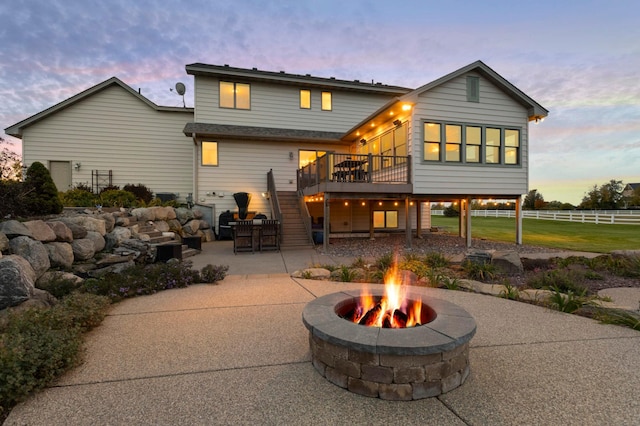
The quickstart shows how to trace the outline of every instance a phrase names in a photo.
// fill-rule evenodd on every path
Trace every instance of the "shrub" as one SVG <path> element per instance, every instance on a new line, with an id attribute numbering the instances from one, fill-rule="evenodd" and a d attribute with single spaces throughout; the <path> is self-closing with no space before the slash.
<path id="1" fill-rule="evenodd" d="M 142 184 L 132 185 L 134 184 L 128 184 L 123 187 L 124 192 L 125 191 L 131 192 L 135 196 L 136 200 L 142 201 L 146 204 L 150 203 L 153 200 L 154 196 L 153 192 L 144 185 Z"/>
<path id="2" fill-rule="evenodd" d="M 85 292 L 109 297 L 113 301 L 118 301 L 126 298 L 150 294 L 169 289 L 186 287 L 192 284 L 202 282 L 202 278 L 199 272 L 191 269 L 192 261 L 170 261 L 166 263 L 159 263 L 148 265 L 137 265 L 118 273 L 110 273 L 98 278 L 87 279 L 82 287 Z M 225 276 L 228 266 L 215 266 L 208 265 L 212 268 L 205 267 L 207 276 L 206 281 L 211 282 L 211 277 L 221 279 Z"/>
<path id="3" fill-rule="evenodd" d="M 423 262 L 419 260 L 413 259 L 406 259 L 399 264 L 399 269 L 412 271 L 414 273 L 419 277 L 417 278 L 423 278 L 427 275 L 429 271 L 429 267 Z"/>
<path id="4" fill-rule="evenodd" d="M 570 291 L 565 292 L 556 286 L 550 287 L 551 293 L 549 299 L 550 306 L 562 312 L 573 313 L 589 301 L 586 297 L 586 288 L 584 292 L 577 293 Z"/>
<path id="5" fill-rule="evenodd" d="M 31 213 L 27 209 L 26 201 L 30 194 L 33 190 L 29 191 L 27 187 L 21 182 L 16 181 L 0 180 L 0 217 L 6 217 L 27 216 Z"/>
<path id="6" fill-rule="evenodd" d="M 69 279 L 65 278 L 59 273 L 53 273 L 47 281 L 40 279 L 37 283 L 36 287 L 40 289 L 45 290 L 55 297 L 59 299 L 70 294 L 81 286 L 80 280 Z"/>
<path id="7" fill-rule="evenodd" d="M 527 280 L 527 285 L 536 289 L 548 289 L 555 287 L 564 292 L 582 293 L 587 291 L 587 289 L 579 283 L 584 275 L 574 270 L 550 270 L 536 274 Z"/>
<path id="8" fill-rule="evenodd" d="M 452 205 L 450 205 L 443 210 L 443 215 L 446 217 L 458 217 L 460 213 L 458 209 Z"/>
<path id="9" fill-rule="evenodd" d="M 489 281 L 493 280 L 496 276 L 496 269 L 494 265 L 490 263 L 475 262 L 467 260 L 462 263 L 462 268 L 466 275 L 469 279 L 481 281 Z"/>
<path id="10" fill-rule="evenodd" d="M 356 278 L 358 274 L 357 270 L 353 269 L 351 269 L 347 266 L 341 266 L 340 269 L 340 278 L 341 282 L 353 282 Z"/>
<path id="11" fill-rule="evenodd" d="M 74 188 L 64 192 L 60 192 L 60 198 L 63 205 L 69 207 L 93 207 L 96 203 L 96 196 L 91 192 L 87 191 L 83 189 Z"/>
<path id="12" fill-rule="evenodd" d="M 104 207 L 131 207 L 135 205 L 136 201 L 135 195 L 130 192 L 122 190 L 113 189 L 101 192 L 98 198 L 97 203 Z"/>
<path id="13" fill-rule="evenodd" d="M 449 261 L 446 256 L 438 252 L 431 252 L 426 254 L 424 258 L 424 262 L 429 266 L 433 268 L 443 268 L 449 266 Z"/>
<path id="14" fill-rule="evenodd" d="M 224 279 L 229 268 L 229 265 L 219 265 L 215 266 L 210 264 L 202 268 L 200 274 L 202 282 L 209 283 L 214 283 L 220 281 Z"/>
<path id="15" fill-rule="evenodd" d="M 384 274 L 393 264 L 395 259 L 393 253 L 389 252 L 376 259 L 375 264 L 376 267 Z"/>
<path id="16" fill-rule="evenodd" d="M 41 309 L 32 309 L 8 314 L 0 329 L 0 414 L 25 398 L 30 392 L 44 387 L 60 374 L 72 366 L 77 362 L 81 340 L 81 333 L 98 325 L 103 319 L 109 304 L 108 299 L 89 295 L 72 295 L 53 308 Z"/>
<path id="17" fill-rule="evenodd" d="M 47 168 L 41 162 L 34 162 L 27 170 L 26 178 L 24 183 L 26 188 L 30 191 L 29 197 L 24 200 L 27 210 L 35 215 L 39 215 L 58 214 L 62 212 L 63 206 L 58 194 L 58 191 Z"/>

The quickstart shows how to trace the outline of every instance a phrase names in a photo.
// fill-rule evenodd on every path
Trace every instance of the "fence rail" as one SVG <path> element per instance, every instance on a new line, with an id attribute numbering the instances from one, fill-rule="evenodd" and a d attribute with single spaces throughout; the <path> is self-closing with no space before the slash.
<path id="1" fill-rule="evenodd" d="M 564 211 L 542 210 L 522 210 L 522 217 L 528 219 L 550 220 L 570 222 L 601 224 L 611 224 L 640 225 L 640 210 L 614 210 L 592 211 Z M 515 218 L 515 210 L 472 210 L 471 215 L 476 217 Z M 432 215 L 443 215 L 443 210 L 432 210 Z"/>

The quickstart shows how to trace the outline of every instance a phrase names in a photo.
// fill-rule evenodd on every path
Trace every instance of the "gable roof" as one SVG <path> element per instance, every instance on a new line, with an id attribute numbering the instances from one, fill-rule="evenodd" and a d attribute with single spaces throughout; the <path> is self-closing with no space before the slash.
<path id="1" fill-rule="evenodd" d="M 97 93 L 110 87 L 115 86 L 119 86 L 143 102 L 151 108 L 157 111 L 174 112 L 189 112 L 193 113 L 194 109 L 192 108 L 159 106 L 126 84 L 116 77 L 112 77 L 67 99 L 34 115 L 23 120 L 5 129 L 5 133 L 18 138 L 22 138 L 23 129 L 32 125 Z"/>
<path id="2" fill-rule="evenodd" d="M 543 107 L 496 72 L 480 60 L 479 60 L 420 87 L 405 95 L 401 99 L 404 101 L 417 101 L 417 96 L 427 91 L 472 71 L 478 73 L 495 85 L 517 102 L 527 108 L 529 120 L 535 120 L 543 118 L 548 115 L 548 110 Z"/>
<path id="3" fill-rule="evenodd" d="M 274 84 L 293 85 L 301 87 L 310 87 L 332 89 L 338 89 L 398 96 L 411 92 L 412 89 L 398 86 L 394 86 L 373 82 L 369 83 L 356 80 L 351 81 L 347 80 L 340 80 L 333 77 L 327 78 L 311 76 L 310 74 L 303 75 L 286 73 L 282 71 L 277 72 L 260 70 L 256 68 L 248 69 L 232 67 L 228 65 L 211 65 L 200 63 L 186 65 L 187 74 L 224 78 L 233 78 L 239 81 L 260 81 Z"/>

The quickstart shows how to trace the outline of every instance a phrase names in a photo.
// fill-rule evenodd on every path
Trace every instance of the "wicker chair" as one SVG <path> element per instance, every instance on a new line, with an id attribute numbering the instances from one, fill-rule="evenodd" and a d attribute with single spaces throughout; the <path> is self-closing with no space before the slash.
<path id="1" fill-rule="evenodd" d="M 253 237 L 253 232 L 254 226 L 252 221 L 237 221 L 235 225 L 232 227 L 232 231 L 234 244 L 234 254 L 238 252 L 247 252 L 249 251 L 254 252 Z"/>
<path id="2" fill-rule="evenodd" d="M 276 220 L 262 220 L 262 225 L 260 228 L 260 251 L 267 250 L 275 250 L 279 251 L 280 247 L 279 222 Z"/>

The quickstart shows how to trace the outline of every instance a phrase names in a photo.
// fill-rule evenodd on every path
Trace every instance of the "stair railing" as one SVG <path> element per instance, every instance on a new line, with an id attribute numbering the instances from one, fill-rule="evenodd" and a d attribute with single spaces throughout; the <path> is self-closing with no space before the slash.
<path id="1" fill-rule="evenodd" d="M 301 215 L 306 232 L 308 236 L 308 240 L 313 243 L 313 234 L 311 220 L 311 216 L 308 210 L 308 208 L 303 196 L 302 189 L 297 191 L 299 207 Z"/>
<path id="2" fill-rule="evenodd" d="M 278 198 L 277 193 L 273 171 L 271 168 L 267 175 L 267 189 L 269 196 L 268 197 L 272 214 L 272 218 L 276 219 L 280 224 L 280 229 L 283 230 L 283 217 Z M 280 243 L 282 241 L 282 232 L 279 232 Z"/>

